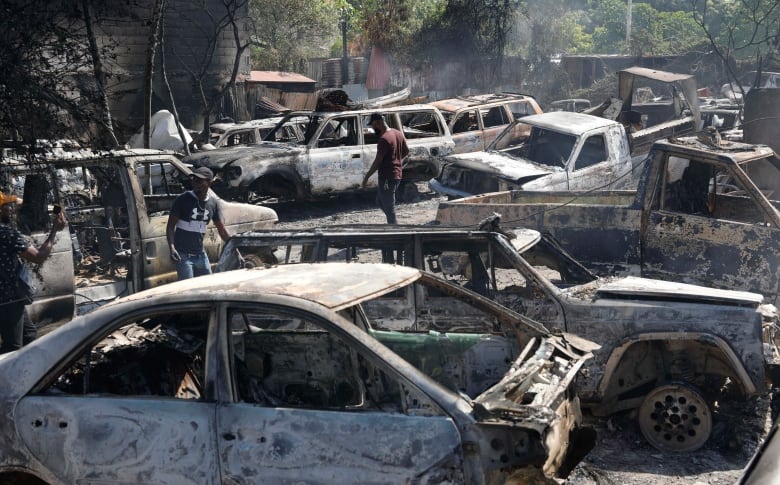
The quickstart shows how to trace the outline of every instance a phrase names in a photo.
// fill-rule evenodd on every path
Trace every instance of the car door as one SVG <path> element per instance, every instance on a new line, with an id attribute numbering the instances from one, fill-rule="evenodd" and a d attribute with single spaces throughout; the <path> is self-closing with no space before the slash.
<path id="1" fill-rule="evenodd" d="M 145 309 L 138 314 L 125 316 L 110 328 L 118 329 L 103 338 L 96 336 L 86 350 L 73 355 L 67 364 L 32 393 L 20 400 L 15 412 L 19 433 L 29 451 L 63 483 L 105 484 L 132 483 L 155 484 L 171 483 L 199 485 L 219 483 L 215 451 L 215 402 L 207 393 L 205 367 L 209 325 L 214 315 L 207 305 L 192 305 L 185 308 Z"/>
<path id="2" fill-rule="evenodd" d="M 482 147 L 478 150 L 485 150 L 507 126 L 512 120 L 504 104 L 478 110 L 479 111 L 482 125 Z"/>
<path id="3" fill-rule="evenodd" d="M 460 438 L 454 422 L 424 395 L 383 370 L 375 354 L 356 345 L 352 339 L 317 315 L 287 307 L 256 304 L 232 306 L 226 312 L 229 358 L 234 386 L 235 398 L 217 408 L 218 444 L 223 483 L 241 484 L 264 483 L 401 483 L 431 480 L 444 468 L 454 477 L 460 476 Z"/>
<path id="4" fill-rule="evenodd" d="M 714 166 L 694 160 L 670 157 L 661 187 L 656 195 L 649 217 L 642 249 L 642 272 L 644 276 L 709 286 L 758 292 L 764 295 L 776 295 L 780 276 L 780 258 L 776 249 L 780 246 L 780 230 L 755 222 L 757 206 L 752 199 L 743 195 L 748 193 L 736 178 L 730 179 L 728 184 L 721 183 L 726 174 L 716 172 Z M 718 204 L 725 204 L 723 197 L 734 199 L 734 203 L 740 202 L 741 210 L 731 210 L 727 215 Z M 711 182 L 714 178 L 717 182 L 717 194 L 710 194 L 716 188 Z"/>
<path id="5" fill-rule="evenodd" d="M 606 189 L 615 181 L 615 168 L 614 163 L 609 156 L 606 142 L 603 132 L 589 136 L 582 141 L 579 152 L 568 170 L 569 174 L 568 186 L 564 189 L 573 190 Z"/>
<path id="6" fill-rule="evenodd" d="M 308 146 L 308 161 L 311 189 L 312 195 L 321 195 L 330 193 L 360 189 L 363 178 L 373 160 L 365 160 L 362 144 L 362 135 L 358 129 L 358 115 L 342 115 L 324 118 Z"/>
<path id="7" fill-rule="evenodd" d="M 24 165 L 9 165 L 10 175 L 19 183 L 18 194 L 24 203 L 16 206 L 16 219 L 13 223 L 27 239 L 30 244 L 37 248 L 46 240 L 50 232 L 53 204 L 60 204 L 65 212 L 66 220 L 70 220 L 70 205 L 77 203 L 76 199 L 69 197 L 70 178 L 78 179 L 78 172 L 74 170 L 27 171 Z M 45 263 L 38 265 L 27 262 L 36 290 L 34 301 L 26 309 L 33 322 L 67 320 L 74 316 L 75 303 L 73 294 L 75 287 L 74 272 L 75 256 L 69 227 L 67 226 L 56 234 L 51 252 Z"/>
<path id="8" fill-rule="evenodd" d="M 455 144 L 455 148 L 454 153 L 466 153 L 485 150 L 486 144 L 484 140 L 482 128 L 480 124 L 481 115 L 479 109 L 473 108 L 471 109 L 463 110 L 455 113 L 450 125 L 451 127 L 452 138 Z"/>

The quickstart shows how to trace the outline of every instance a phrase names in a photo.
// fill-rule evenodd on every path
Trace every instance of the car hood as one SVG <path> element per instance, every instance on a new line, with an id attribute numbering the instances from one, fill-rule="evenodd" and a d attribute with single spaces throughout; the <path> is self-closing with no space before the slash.
<path id="1" fill-rule="evenodd" d="M 451 163 L 461 168 L 495 175 L 512 180 L 537 178 L 560 170 L 552 167 L 538 164 L 525 159 L 512 157 L 496 151 L 491 151 L 487 152 L 474 152 L 450 156 L 445 159 L 445 163 Z"/>
<path id="2" fill-rule="evenodd" d="M 534 422 L 539 426 L 539 431 L 543 431 L 555 420 L 556 404 L 566 393 L 585 361 L 592 357 L 590 350 L 599 347 L 591 342 L 580 339 L 573 343 L 568 340 L 568 335 L 549 335 L 535 342 L 536 347 L 532 349 L 526 348 L 499 382 L 475 398 L 472 403 L 475 416 L 480 421 L 500 420 L 509 421 L 521 421 L 526 428 Z"/>
<path id="3" fill-rule="evenodd" d="M 599 286 L 595 292 L 595 297 L 599 299 L 612 298 L 634 298 L 666 300 L 722 304 L 726 303 L 744 306 L 759 306 L 763 301 L 763 295 L 749 292 L 717 289 L 682 283 L 635 277 L 613 279 Z"/>
<path id="4" fill-rule="evenodd" d="M 247 159 L 258 160 L 288 156 L 293 156 L 298 153 L 304 151 L 304 147 L 295 144 L 271 142 L 262 142 L 254 144 L 240 145 L 195 153 L 187 157 L 182 161 L 189 163 L 197 167 L 204 166 L 214 169 L 220 169 L 236 161 Z"/>

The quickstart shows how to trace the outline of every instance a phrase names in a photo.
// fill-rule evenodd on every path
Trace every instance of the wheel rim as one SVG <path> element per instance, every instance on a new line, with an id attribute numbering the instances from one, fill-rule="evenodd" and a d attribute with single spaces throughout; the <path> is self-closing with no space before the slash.
<path id="1" fill-rule="evenodd" d="M 260 256 L 254 254 L 244 255 L 244 268 L 252 269 L 264 266 L 264 262 Z"/>
<path id="2" fill-rule="evenodd" d="M 640 406 L 638 419 L 641 432 L 650 444 L 661 451 L 670 452 L 685 452 L 699 449 L 708 439 L 712 430 L 712 418 L 709 406 L 699 392 L 691 386 L 684 384 L 670 384 L 657 387 L 647 395 Z"/>

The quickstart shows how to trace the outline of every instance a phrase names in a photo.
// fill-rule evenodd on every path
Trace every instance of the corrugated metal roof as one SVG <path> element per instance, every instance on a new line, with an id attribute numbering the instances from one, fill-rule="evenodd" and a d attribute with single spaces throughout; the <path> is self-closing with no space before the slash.
<path id="1" fill-rule="evenodd" d="M 309 83 L 314 84 L 316 81 L 298 73 L 277 71 L 251 71 L 250 76 L 247 82 L 284 83 Z"/>

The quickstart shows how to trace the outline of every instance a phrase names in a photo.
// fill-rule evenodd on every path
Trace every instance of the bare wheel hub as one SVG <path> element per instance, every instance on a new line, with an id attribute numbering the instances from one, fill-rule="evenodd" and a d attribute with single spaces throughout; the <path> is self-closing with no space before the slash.
<path id="1" fill-rule="evenodd" d="M 670 452 L 686 452 L 698 449 L 708 440 L 712 430 L 712 418 L 710 409 L 707 403 L 698 391 L 692 386 L 685 384 L 667 384 L 655 388 L 646 396 L 639 409 L 638 421 L 642 433 L 650 444 L 661 451 Z"/>

